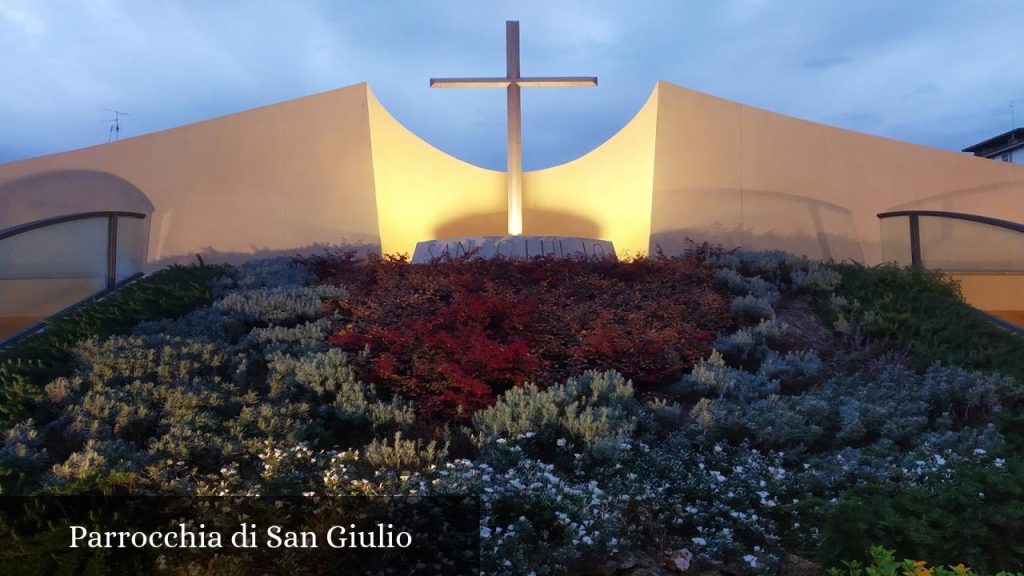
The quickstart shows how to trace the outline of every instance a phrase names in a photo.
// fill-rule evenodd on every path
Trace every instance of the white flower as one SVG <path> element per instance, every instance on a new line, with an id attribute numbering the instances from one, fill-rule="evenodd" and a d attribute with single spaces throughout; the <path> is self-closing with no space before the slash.
<path id="1" fill-rule="evenodd" d="M 940 455 L 937 454 L 933 456 L 936 463 L 938 466 L 942 466 L 946 464 L 946 460 Z"/>
<path id="2" fill-rule="evenodd" d="M 743 557 L 743 560 L 747 562 L 751 567 L 757 567 L 758 563 L 757 562 L 757 558 L 752 555 L 748 554 Z"/>
<path id="3" fill-rule="evenodd" d="M 998 458 L 994 460 L 993 464 L 998 468 L 1002 468 L 1006 460 L 1002 458 Z"/>
<path id="4" fill-rule="evenodd" d="M 700 546 L 705 546 L 707 543 L 705 539 L 700 537 L 694 537 L 690 540 L 694 543 Z"/>
<path id="5" fill-rule="evenodd" d="M 487 539 L 491 536 L 492 532 L 491 532 L 490 528 L 486 527 L 481 527 L 480 532 L 480 537 L 483 539 Z"/>
<path id="6" fill-rule="evenodd" d="M 722 449 L 720 445 L 716 444 L 714 447 L 714 452 L 717 453 L 721 453 L 722 451 Z"/>
<path id="7" fill-rule="evenodd" d="M 560 438 L 556 441 L 556 445 L 559 447 L 565 447 L 567 443 L 566 439 L 564 438 Z"/>
<path id="8" fill-rule="evenodd" d="M 974 449 L 973 453 L 977 455 L 983 455 L 987 453 L 984 449 L 980 448 L 975 448 L 977 449 Z"/>

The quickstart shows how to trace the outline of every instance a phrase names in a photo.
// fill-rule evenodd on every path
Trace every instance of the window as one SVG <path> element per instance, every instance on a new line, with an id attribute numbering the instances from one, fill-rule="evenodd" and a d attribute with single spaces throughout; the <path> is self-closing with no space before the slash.
<path id="1" fill-rule="evenodd" d="M 1000 160 L 1006 162 L 1011 162 L 1012 160 L 1012 153 L 1010 152 L 1005 152 L 1000 155 Z"/>

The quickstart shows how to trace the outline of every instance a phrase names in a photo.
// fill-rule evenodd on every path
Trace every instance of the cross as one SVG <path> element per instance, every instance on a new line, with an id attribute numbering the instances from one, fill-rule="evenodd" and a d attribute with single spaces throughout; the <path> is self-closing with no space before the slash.
<path id="1" fill-rule="evenodd" d="M 507 69 L 505 77 L 470 78 L 430 78 L 430 88 L 507 88 L 507 176 L 508 198 L 508 234 L 514 236 L 522 234 L 523 225 L 522 214 L 522 151 L 520 87 L 597 87 L 597 77 L 520 77 L 519 21 L 506 21 L 506 57 Z"/>

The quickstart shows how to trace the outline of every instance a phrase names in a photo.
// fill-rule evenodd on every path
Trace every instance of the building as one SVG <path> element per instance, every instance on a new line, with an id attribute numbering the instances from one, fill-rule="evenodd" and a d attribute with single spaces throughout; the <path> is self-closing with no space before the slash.
<path id="1" fill-rule="evenodd" d="M 206 262 L 234 262 L 256 257 L 319 251 L 326 246 L 346 246 L 379 253 L 412 253 L 417 242 L 428 239 L 505 234 L 507 203 L 504 173 L 473 166 L 440 151 L 410 132 L 386 111 L 365 83 L 107 144 L 0 165 L 0 315 L 24 324 L 137 273 L 203 257 Z M 780 249 L 810 257 L 875 264 L 889 260 L 943 268 L 961 279 L 966 297 L 980 308 L 1002 314 L 1024 309 L 1024 236 L 1002 225 L 1024 223 L 1024 167 L 854 132 L 765 111 L 660 81 L 632 120 L 606 142 L 575 161 L 523 174 L 524 234 L 588 237 L 612 241 L 618 253 L 654 252 L 681 253 L 688 239 L 754 249 Z"/>
<path id="2" fill-rule="evenodd" d="M 963 152 L 968 152 L 981 157 L 1019 164 L 1024 164 L 1024 128 L 1016 128 L 1002 134 L 963 149 Z"/>

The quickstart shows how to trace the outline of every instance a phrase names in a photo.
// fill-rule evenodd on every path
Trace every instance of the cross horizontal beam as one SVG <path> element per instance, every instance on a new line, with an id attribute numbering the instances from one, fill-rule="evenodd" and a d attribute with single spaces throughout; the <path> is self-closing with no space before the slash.
<path id="1" fill-rule="evenodd" d="M 435 88 L 506 88 L 513 82 L 522 87 L 550 87 L 554 88 L 565 87 L 596 87 L 598 83 L 597 77 L 522 77 L 514 79 L 499 77 L 487 77 L 483 78 L 430 78 L 430 87 Z"/>
<path id="2" fill-rule="evenodd" d="M 522 234 L 523 227 L 522 192 L 522 146 L 521 123 L 521 88 L 546 87 L 552 88 L 567 87 L 597 87 L 597 77 L 520 77 L 520 56 L 519 25 L 518 21 L 506 21 L 506 75 L 502 77 L 460 78 L 430 78 L 430 88 L 505 88 L 507 93 L 507 143 L 508 227 L 509 236 L 517 236 Z"/>

